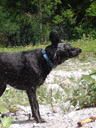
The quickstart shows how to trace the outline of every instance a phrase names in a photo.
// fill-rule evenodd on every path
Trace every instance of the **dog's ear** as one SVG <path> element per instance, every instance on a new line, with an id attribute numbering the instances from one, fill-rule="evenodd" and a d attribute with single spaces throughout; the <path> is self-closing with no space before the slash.
<path id="1" fill-rule="evenodd" d="M 49 36 L 50 40 L 52 43 L 52 45 L 58 45 L 56 44 L 60 43 L 60 39 L 59 39 L 58 35 L 54 34 L 56 33 L 51 32 Z"/>

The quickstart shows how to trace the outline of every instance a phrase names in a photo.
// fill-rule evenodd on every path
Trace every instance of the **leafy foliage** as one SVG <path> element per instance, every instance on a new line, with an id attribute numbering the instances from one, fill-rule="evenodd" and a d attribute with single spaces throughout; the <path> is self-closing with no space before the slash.
<path id="1" fill-rule="evenodd" d="M 76 105 L 78 100 L 79 102 L 80 108 L 87 107 L 93 106 L 92 107 L 96 106 L 96 73 L 95 73 L 88 75 L 84 75 L 81 79 L 79 85 L 77 89 L 75 89 L 73 96 L 74 98 L 72 100 L 73 104 Z"/>
<path id="2" fill-rule="evenodd" d="M 14 116 L 13 118 L 9 118 L 5 117 L 3 118 L 1 118 L 2 124 L 3 124 L 1 128 L 9 128 L 9 127 L 12 123 L 13 119 L 14 121 Z"/>
<path id="3" fill-rule="evenodd" d="M 82 1 L 78 0 L 72 1 L 74 0 L 65 1 L 67 0 L 46 0 L 48 1 L 42 0 L 29 0 L 31 1 L 25 0 L 27 1 L 20 0 L 16 0 L 16 2 L 15 2 L 11 0 L 2 0 L 4 1 L 0 1 L 0 44 L 4 45 L 23 45 L 31 43 L 34 45 L 38 42 L 47 42 L 48 40 L 48 36 L 50 31 L 54 30 L 56 32 L 60 35 L 61 39 L 65 39 L 69 40 L 78 38 L 82 38 L 83 34 L 87 36 L 91 36 L 96 37 L 96 26 L 95 22 L 96 16 L 96 1 L 92 0 L 84 0 Z"/>

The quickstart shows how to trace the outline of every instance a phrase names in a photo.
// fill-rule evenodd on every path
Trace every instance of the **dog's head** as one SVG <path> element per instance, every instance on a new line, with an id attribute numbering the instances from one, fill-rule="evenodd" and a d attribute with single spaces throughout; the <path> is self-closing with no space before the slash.
<path id="1" fill-rule="evenodd" d="M 46 53 L 47 53 L 49 58 L 53 63 L 53 64 L 57 66 L 57 65 L 62 63 L 66 60 L 70 58 L 72 58 L 77 56 L 83 51 L 81 49 L 73 47 L 72 46 L 71 44 L 64 43 L 60 41 L 59 37 L 54 33 L 50 33 L 50 36 L 49 37 L 52 43 L 50 46 L 46 47 Z"/>

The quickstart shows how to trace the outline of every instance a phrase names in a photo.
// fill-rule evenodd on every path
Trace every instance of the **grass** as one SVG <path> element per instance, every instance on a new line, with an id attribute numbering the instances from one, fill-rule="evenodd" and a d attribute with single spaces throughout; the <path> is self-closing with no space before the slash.
<path id="1" fill-rule="evenodd" d="M 84 90 L 85 85 L 80 86 L 80 78 L 77 79 L 73 76 L 71 76 L 67 78 L 68 80 L 66 81 L 66 78 L 62 78 L 61 76 L 58 76 L 54 78 L 54 82 L 50 84 L 57 84 L 66 92 L 67 96 L 66 98 L 65 95 L 58 90 L 50 90 L 48 93 L 46 90 L 47 86 L 45 84 L 38 88 L 37 93 L 37 98 L 40 104 L 51 104 L 52 108 L 54 103 L 61 103 L 65 102 L 69 100 L 72 101 L 73 105 L 75 106 L 77 102 L 75 101 L 79 100 L 78 98 L 83 97 L 83 100 L 81 99 L 81 101 L 83 101 L 81 104 L 84 104 L 84 96 L 85 97 L 89 96 L 88 91 L 87 89 L 87 93 L 86 95 L 86 90 Z M 95 68 L 96 66 L 96 40 L 93 40 L 92 38 L 82 39 L 75 41 L 67 42 L 72 44 L 72 46 L 81 48 L 82 50 L 82 52 L 79 57 L 74 58 L 67 61 L 61 66 L 59 66 L 53 71 L 57 71 L 58 72 L 60 70 L 66 72 L 74 71 L 78 71 L 78 69 L 80 69 L 85 72 L 90 70 L 90 72 L 96 72 Z M 1 107 L 0 108 L 0 112 L 8 111 L 12 111 L 15 112 L 19 109 L 16 106 L 17 104 L 25 106 L 25 105 L 29 105 L 28 99 L 27 96 L 24 91 L 14 90 L 16 89 L 10 88 L 7 90 L 6 90 L 2 97 L 0 99 L 0 106 L 3 106 Z M 0 47 L 0 52 L 17 52 L 21 51 L 32 50 L 38 48 L 43 48 L 43 49 L 47 46 L 45 45 L 39 45 L 35 46 L 30 45 L 23 47 L 22 46 L 18 47 L 8 47 L 6 48 Z M 67 88 L 71 85 L 72 85 L 71 88 Z M 66 110 L 63 107 L 64 111 Z M 76 95 L 75 94 L 74 92 L 76 92 Z M 81 92 L 80 90 L 81 88 Z M 62 107 L 62 104 L 61 105 Z M 69 111 L 69 108 L 68 109 Z M 76 96 L 77 95 L 77 97 Z"/>
<path id="2" fill-rule="evenodd" d="M 10 46 L 6 48 L 7 47 L 2 47 L 1 45 L 0 50 L 0 52 L 12 52 L 10 53 L 23 51 L 32 50 L 37 48 L 41 48 L 43 49 L 48 45 L 42 45 L 44 44 L 40 45 L 36 45 L 34 46 L 30 44 L 31 45 L 23 46 L 25 47 L 21 46 L 11 47 Z"/>
<path id="3" fill-rule="evenodd" d="M 8 88 L 7 88 L 2 96 L 1 98 L 0 96 L 0 112 L 4 112 L 9 111 L 14 112 L 18 110 L 16 106 L 17 104 L 25 106 L 28 106 L 29 105 L 27 96 L 24 91 L 20 91 L 12 88 L 8 86 Z M 4 106 L 6 106 L 6 110 L 5 107 Z"/>
<path id="4" fill-rule="evenodd" d="M 70 43 L 75 47 L 78 47 L 82 49 L 83 51 L 82 55 L 83 54 L 90 53 L 90 55 L 92 51 L 92 53 L 96 53 L 96 39 L 94 40 L 91 38 L 82 38 L 84 39 L 80 39 L 75 41 L 69 42 Z"/>

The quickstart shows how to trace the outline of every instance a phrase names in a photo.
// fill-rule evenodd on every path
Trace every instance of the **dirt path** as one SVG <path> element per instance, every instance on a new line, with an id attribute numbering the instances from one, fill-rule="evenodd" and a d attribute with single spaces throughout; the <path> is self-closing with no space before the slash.
<path id="1" fill-rule="evenodd" d="M 49 105 L 45 106 L 46 105 L 40 105 L 40 110 L 42 118 L 45 119 L 46 123 L 41 123 L 43 124 L 36 123 L 34 119 L 32 117 L 31 120 L 28 120 L 28 113 L 32 112 L 30 111 L 30 107 L 20 107 L 22 108 L 22 112 L 21 110 L 16 113 L 16 115 L 15 115 L 11 113 L 10 114 L 9 116 L 15 117 L 15 121 L 14 119 L 13 124 L 9 127 L 12 128 L 79 128 L 77 124 L 77 122 L 82 120 L 85 119 L 92 117 L 92 116 L 96 116 L 96 108 L 89 108 L 76 111 L 73 111 L 69 113 L 64 114 L 59 108 L 55 107 L 55 111 L 57 112 L 53 113 L 51 107 Z M 96 122 L 93 122 L 86 124 L 81 127 L 83 128 L 96 128 Z"/>

